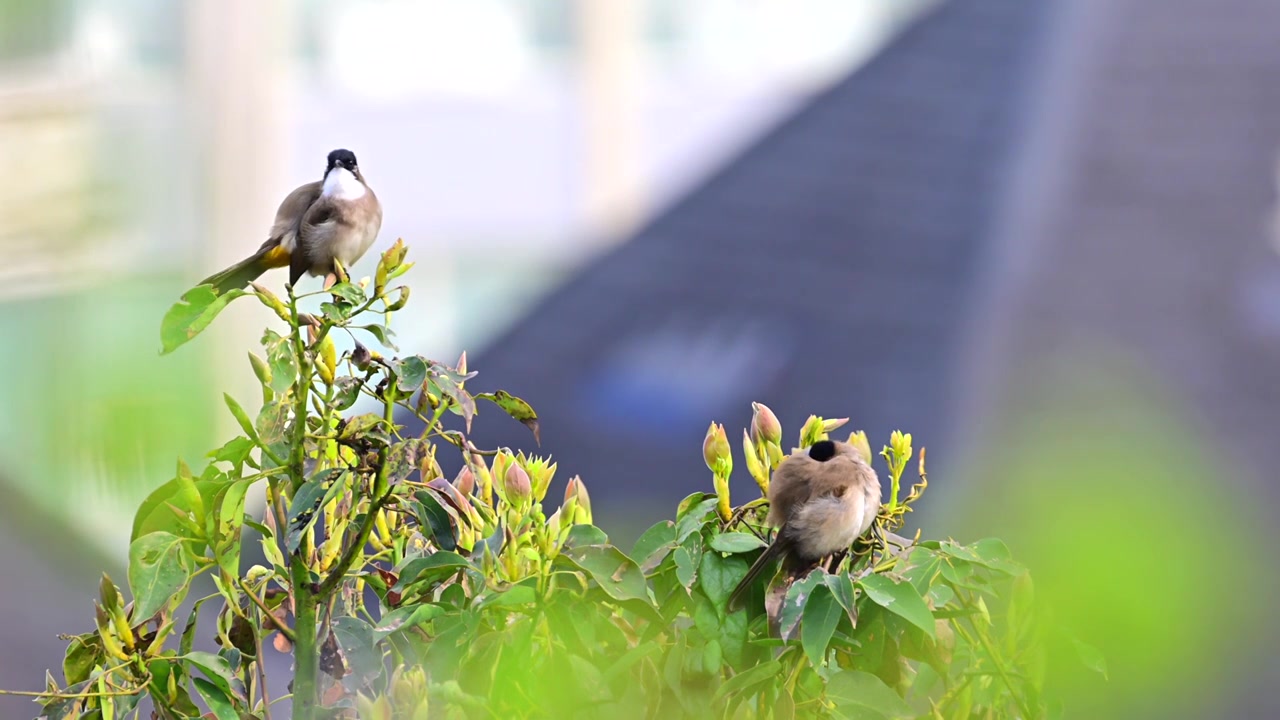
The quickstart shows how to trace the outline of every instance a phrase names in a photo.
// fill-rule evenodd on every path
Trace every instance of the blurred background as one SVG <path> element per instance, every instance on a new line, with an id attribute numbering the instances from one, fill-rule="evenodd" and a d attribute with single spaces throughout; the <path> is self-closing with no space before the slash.
<path id="1" fill-rule="evenodd" d="M 733 436 L 748 424 L 752 399 L 772 406 L 793 438 L 808 413 L 848 417 L 879 446 L 898 427 L 929 448 L 931 486 L 918 522 L 929 536 L 1003 537 L 1028 565 L 1061 624 L 1108 655 L 1108 683 L 1059 661 L 1056 687 L 1072 717 L 1268 717 L 1280 711 L 1273 645 L 1280 394 L 1280 5 L 1263 0 L 0 0 L 0 596 L 0 687 L 33 690 L 62 657 L 56 633 L 84 631 L 101 569 L 123 584 L 131 510 L 184 459 L 195 466 L 234 429 L 219 396 L 256 397 L 246 355 L 267 320 L 254 303 L 234 304 L 205 335 L 171 356 L 158 357 L 160 316 L 195 281 L 257 248 L 284 193 L 321 175 L 328 150 L 352 148 L 386 209 L 380 240 L 353 274 L 371 274 L 376 254 L 400 236 L 411 245 L 413 305 L 394 320 L 400 350 L 450 360 L 466 349 L 478 389 L 504 388 L 530 401 L 541 415 L 543 448 L 560 463 L 554 494 L 573 473 L 586 479 L 599 523 L 624 542 L 710 481 L 698 451 L 708 422 L 723 421 Z M 479 445 L 533 448 L 524 427 L 488 411 L 478 424 Z M 34 715 L 24 699 L 0 698 L 0 716 Z M 741 472 L 733 488 L 746 500 L 755 486 Z"/>

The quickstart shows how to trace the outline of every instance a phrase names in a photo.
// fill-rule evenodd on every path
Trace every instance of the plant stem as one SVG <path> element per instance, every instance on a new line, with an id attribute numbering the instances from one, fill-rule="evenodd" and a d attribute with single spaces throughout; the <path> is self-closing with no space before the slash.
<path id="1" fill-rule="evenodd" d="M 293 684 L 293 720 L 312 720 L 317 704 L 317 685 L 318 665 L 316 597 L 311 591 L 310 573 L 302 556 L 296 553 L 291 560 L 291 575 L 294 592 L 295 612 L 295 644 L 294 648 L 295 662 L 295 674 Z"/>
<path id="2" fill-rule="evenodd" d="M 318 700 L 317 685 L 318 668 L 316 596 L 312 591 L 311 575 L 305 556 L 296 551 L 290 559 L 291 588 L 293 597 L 295 618 L 294 635 L 295 674 L 293 692 L 293 720 L 312 720 Z M 291 337 L 299 373 L 294 384 L 294 419 L 293 436 L 290 451 L 289 472 L 293 493 L 305 483 L 306 432 L 307 404 L 312 368 L 307 353 L 299 320 L 296 297 L 293 286 L 288 285 L 291 322 Z"/>
<path id="3" fill-rule="evenodd" d="M 354 538 L 341 557 L 320 586 L 316 594 L 320 597 L 325 598 L 336 591 L 358 556 L 362 554 L 366 543 L 374 525 L 376 516 L 383 506 L 386 497 L 382 497 L 371 501 L 367 512 Z"/>

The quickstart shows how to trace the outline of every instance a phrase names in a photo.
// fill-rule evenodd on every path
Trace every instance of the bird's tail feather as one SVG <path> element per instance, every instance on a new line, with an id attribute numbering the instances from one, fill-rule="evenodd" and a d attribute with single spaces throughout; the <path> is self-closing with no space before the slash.
<path id="1" fill-rule="evenodd" d="M 731 612 L 735 611 L 741 606 L 741 602 L 763 570 L 781 555 L 786 545 L 782 533 L 779 533 L 778 538 L 762 552 L 730 595 L 727 604 L 727 609 Z"/>
<path id="2" fill-rule="evenodd" d="M 201 281 L 199 285 L 212 285 L 216 294 L 221 295 L 231 290 L 243 288 L 273 266 L 268 261 L 267 255 L 272 248 L 263 248 L 249 257 Z"/>

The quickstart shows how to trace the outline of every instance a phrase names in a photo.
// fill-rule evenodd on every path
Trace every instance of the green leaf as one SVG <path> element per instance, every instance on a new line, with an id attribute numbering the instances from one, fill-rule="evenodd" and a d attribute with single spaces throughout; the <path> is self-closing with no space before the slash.
<path id="1" fill-rule="evenodd" d="M 540 431 L 538 419 L 536 413 L 528 403 L 520 398 L 514 396 L 504 390 L 499 390 L 493 393 L 482 393 L 474 396 L 478 399 L 484 399 L 496 404 L 510 416 L 523 424 L 532 431 L 536 444 L 540 445 Z"/>
<path id="2" fill-rule="evenodd" d="M 633 599 L 648 599 L 648 591 L 644 576 L 634 562 L 615 547 L 592 545 L 566 549 L 556 560 L 563 558 L 588 574 L 611 597 L 618 600 Z"/>
<path id="3" fill-rule="evenodd" d="M 64 678 L 68 686 L 74 685 L 87 680 L 94 666 L 103 662 L 105 658 L 105 652 L 97 633 L 91 632 L 85 634 L 72 637 L 65 653 L 63 663 Z"/>
<path id="4" fill-rule="evenodd" d="M 764 542 L 750 533 L 738 532 L 727 532 L 712 536 L 709 545 L 715 550 L 725 553 L 739 553 L 746 552 L 765 546 Z"/>
<path id="5" fill-rule="evenodd" d="M 380 415 L 372 413 L 365 413 L 348 419 L 339 432 L 339 439 L 345 440 L 364 435 L 384 424 L 384 420 Z"/>
<path id="6" fill-rule="evenodd" d="M 774 679 L 783 673 L 783 664 L 777 660 L 770 660 L 738 673 L 718 687 L 711 699 L 713 703 L 721 699 L 729 697 L 738 692 L 746 690 Z"/>
<path id="7" fill-rule="evenodd" d="M 251 440 L 245 437 L 237 436 L 217 450 L 210 452 L 207 456 L 215 462 L 228 462 L 238 469 L 250 458 L 251 453 L 255 446 Z"/>
<path id="8" fill-rule="evenodd" d="M 224 691 L 216 685 L 202 678 L 193 678 L 195 688 L 218 720 L 239 720 L 240 716 L 232 702 Z"/>
<path id="9" fill-rule="evenodd" d="M 239 576 L 239 569 L 241 532 L 244 522 L 244 512 L 245 498 L 251 481 L 242 479 L 229 484 L 219 493 L 218 506 L 218 521 L 216 537 L 213 538 L 214 552 L 221 568 L 232 576 Z"/>
<path id="10" fill-rule="evenodd" d="M 141 504 L 135 516 L 130 541 L 134 541 L 143 536 L 152 532 L 163 531 L 182 537 L 196 538 L 199 534 L 192 529 L 204 527 L 205 517 L 195 511 L 202 505 L 200 493 L 192 488 L 189 481 L 185 482 L 175 477 L 154 490 Z M 190 523 L 185 523 L 172 511 L 171 506 L 185 513 L 190 513 L 194 516 Z"/>
<path id="11" fill-rule="evenodd" d="M 292 554 L 297 551 L 306 530 L 314 525 L 317 519 L 327 487 L 325 482 L 331 475 L 326 472 L 315 475 L 298 489 L 292 500 L 288 511 L 286 545 L 288 553 Z"/>
<path id="12" fill-rule="evenodd" d="M 828 699 L 835 703 L 838 710 L 846 716 L 858 718 L 881 718 L 892 719 L 913 717 L 914 713 L 904 700 L 878 677 L 867 672 L 848 670 L 835 673 L 828 679 L 826 694 Z"/>
<path id="13" fill-rule="evenodd" d="M 695 493 L 683 501 L 677 515 L 675 542 L 682 542 L 690 535 L 704 526 L 710 513 L 714 511 L 718 500 L 715 495 L 704 493 Z"/>
<path id="14" fill-rule="evenodd" d="M 419 356 L 411 356 L 401 360 L 394 365 L 397 376 L 397 382 L 399 389 L 405 392 L 411 392 L 421 388 L 426 379 L 428 363 Z"/>
<path id="15" fill-rule="evenodd" d="M 923 631 L 930 637 L 936 639 L 935 618 L 919 593 L 909 582 L 898 583 L 882 575 L 871 574 L 861 579 L 858 584 L 873 602 L 902 617 Z"/>
<path id="16" fill-rule="evenodd" d="M 435 494 L 424 490 L 416 492 L 414 496 L 417 502 L 419 524 L 430 530 L 432 540 L 438 548 L 444 551 L 451 551 L 457 548 L 457 533 L 450 514 Z"/>
<path id="17" fill-rule="evenodd" d="M 1020 575 L 1026 572 L 1026 568 L 1013 560 L 1011 552 L 1004 542 L 995 538 L 984 538 L 964 548 L 973 556 L 974 561 L 988 568 L 1011 575 Z"/>
<path id="18" fill-rule="evenodd" d="M 166 532 L 153 532 L 139 538 L 130 545 L 128 576 L 134 599 L 133 617 L 149 618 L 185 589 L 192 575 L 187 549 L 182 538 Z"/>
<path id="19" fill-rule="evenodd" d="M 268 329 L 264 334 L 262 342 L 267 352 L 268 360 L 271 376 L 269 387 L 278 394 L 284 394 L 293 386 L 298 377 L 298 367 L 295 353 L 290 339 L 279 335 Z"/>
<path id="20" fill-rule="evenodd" d="M 367 622 L 355 617 L 346 616 L 333 619 L 332 630 L 347 666 L 357 686 L 364 686 L 383 673 L 383 656 L 378 647 L 373 627 Z"/>
<path id="21" fill-rule="evenodd" d="M 190 290 L 166 312 L 161 324 L 162 355 L 167 354 L 189 341 L 205 329 L 220 312 L 233 300 L 248 293 L 242 289 L 233 289 L 221 295 L 217 295 L 211 286 L 201 285 Z"/>
<path id="22" fill-rule="evenodd" d="M 663 549 L 663 557 L 675 547 L 675 525 L 672 521 L 664 520 L 652 526 L 639 537 L 633 546 L 630 556 L 643 565 L 648 565 L 652 555 Z"/>
<path id="23" fill-rule="evenodd" d="M 677 579 L 686 589 L 690 589 L 697 579 L 699 566 L 701 562 L 703 553 L 702 536 L 698 534 L 690 534 L 682 544 L 675 549 L 674 558 Z"/>
<path id="24" fill-rule="evenodd" d="M 748 617 L 746 613 L 737 612 L 727 614 L 720 623 L 719 642 L 726 660 L 732 667 L 739 667 L 742 663 L 748 637 Z"/>
<path id="25" fill-rule="evenodd" d="M 535 603 L 537 599 L 536 578 L 534 584 L 518 584 L 504 591 L 489 594 L 481 598 L 475 605 L 475 609 L 495 607 L 513 607 Z"/>
<path id="26" fill-rule="evenodd" d="M 1085 666 L 1089 669 L 1099 673 L 1105 680 L 1109 680 L 1107 665 L 1104 655 L 1096 648 L 1073 637 L 1071 640 L 1078 657 Z"/>
<path id="27" fill-rule="evenodd" d="M 453 552 L 439 551 L 425 557 L 414 558 L 405 564 L 399 571 L 399 577 L 392 590 L 400 591 L 412 584 L 422 581 L 445 577 L 454 574 L 458 569 L 475 568 L 467 559 Z"/>
<path id="28" fill-rule="evenodd" d="M 209 678 L 209 680 L 229 698 L 236 698 L 239 694 L 237 690 L 237 683 L 230 665 L 226 659 L 218 655 L 201 651 L 192 651 L 180 658 L 191 668 L 197 669 Z"/>
<path id="29" fill-rule="evenodd" d="M 371 324 L 363 326 L 356 326 L 360 329 L 365 330 L 375 337 L 381 345 L 396 352 L 398 349 L 391 340 L 395 333 L 390 328 L 377 324 Z"/>
<path id="30" fill-rule="evenodd" d="M 333 284 L 326 292 L 341 298 L 354 305 L 361 305 L 365 303 L 367 299 L 366 293 L 357 285 L 347 282 Z"/>
<path id="31" fill-rule="evenodd" d="M 800 632 L 802 646 L 811 663 L 816 667 L 824 664 L 827 648 L 839 622 L 843 610 L 826 584 L 815 587 L 804 607 Z"/>
<path id="32" fill-rule="evenodd" d="M 379 638 L 392 633 L 410 629 L 446 613 L 446 609 L 436 605 L 422 603 L 396 609 L 383 616 L 374 630 L 375 637 Z"/>
<path id="33" fill-rule="evenodd" d="M 419 462 L 426 450 L 428 444 L 420 438 L 411 438 L 392 446 L 387 461 L 387 480 L 390 486 L 394 486 L 406 479 L 414 472 L 418 470 Z"/>
<path id="34" fill-rule="evenodd" d="M 321 311 L 325 318 L 335 325 L 340 326 L 345 325 L 346 321 L 350 318 L 353 308 L 349 303 L 341 302 L 337 303 L 329 302 L 322 302 L 320 307 Z"/>
<path id="35" fill-rule="evenodd" d="M 817 570 L 810 573 L 803 578 L 793 583 L 788 589 L 780 612 L 778 621 L 780 634 L 785 639 L 791 639 L 795 637 L 795 630 L 800 621 L 809 597 L 817 586 L 824 583 L 824 572 Z"/>
<path id="36" fill-rule="evenodd" d="M 589 545 L 605 545 L 608 541 L 608 537 L 604 531 L 593 525 L 579 524 L 571 527 L 565 542 L 565 547 L 573 547 Z"/>
<path id="37" fill-rule="evenodd" d="M 335 384 L 335 390 L 334 407 L 338 410 L 346 410 L 353 406 L 358 398 L 362 382 L 360 378 L 349 376 L 343 376 L 336 379 Z"/>
<path id="38" fill-rule="evenodd" d="M 854 585 L 848 574 L 842 573 L 836 574 L 824 573 L 824 582 L 831 592 L 837 602 L 846 612 L 852 622 L 856 623 L 856 595 Z"/>
<path id="39" fill-rule="evenodd" d="M 749 567 L 745 559 L 736 555 L 725 557 L 713 552 L 703 552 L 699 568 L 699 586 L 718 609 L 722 609 L 733 590 L 746 574 Z"/>
<path id="40" fill-rule="evenodd" d="M 215 598 L 222 597 L 217 593 L 201 598 L 195 602 L 191 610 L 180 640 L 179 653 L 185 655 L 190 653 L 194 643 L 194 637 L 198 622 L 199 612 L 204 603 Z"/>
<path id="41" fill-rule="evenodd" d="M 227 406 L 246 435 L 256 444 L 261 445 L 262 442 L 253 424 L 250 420 L 247 414 L 237 401 L 228 394 L 224 393 L 224 400 Z"/>
<path id="42" fill-rule="evenodd" d="M 454 378 L 452 373 L 446 372 L 438 365 L 432 365 L 431 385 L 439 390 L 441 394 L 448 397 L 455 402 L 450 409 L 463 416 L 467 431 L 470 432 L 472 419 L 476 412 L 475 400 Z"/>

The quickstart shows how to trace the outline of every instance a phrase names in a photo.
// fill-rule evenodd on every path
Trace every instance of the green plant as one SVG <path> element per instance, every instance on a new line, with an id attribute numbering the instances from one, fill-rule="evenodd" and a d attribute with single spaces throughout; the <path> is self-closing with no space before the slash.
<path id="1" fill-rule="evenodd" d="M 674 520 L 656 523 L 625 553 L 594 525 L 586 485 L 574 476 L 553 512 L 546 499 L 558 466 L 542 456 L 477 448 L 468 438 L 473 419 L 488 402 L 538 433 L 538 416 L 528 404 L 506 392 L 472 393 L 465 356 L 452 366 L 419 356 L 386 357 L 361 345 L 356 330 L 393 349 L 388 319 L 409 299 L 408 286 L 389 286 L 409 268 L 401 241 L 381 256 L 374 279 L 282 300 L 261 286 L 216 297 L 206 286 L 191 290 L 164 318 L 162 339 L 166 353 L 197 335 L 231 299 L 251 293 L 284 323 L 285 332 L 263 334 L 264 356 L 249 354 L 263 397 L 255 419 L 230 395 L 226 403 L 242 430 L 196 472 L 184 464 L 141 505 L 134 520 L 128 577 L 132 603 L 103 575 L 94 631 L 71 637 L 60 684 L 51 677 L 40 700 L 46 718 L 141 716 L 145 697 L 159 718 L 206 716 L 226 720 L 269 717 L 278 698 L 267 697 L 263 654 L 290 651 L 295 659 L 291 701 L 293 718 L 562 717 L 1044 717 L 1043 662 L 1029 576 L 999 540 L 923 542 L 894 535 L 927 487 L 923 448 L 918 452 L 918 482 L 902 497 L 902 478 L 915 452 L 911 436 L 895 432 L 882 453 L 892 487 L 871 538 L 790 585 L 757 586 L 746 610 L 728 613 L 725 600 L 765 541 L 763 498 L 733 506 L 727 484 L 734 465 L 724 427 L 713 425 L 703 446 L 715 493 L 694 492 L 680 503 Z M 763 492 L 783 454 L 781 425 L 766 406 L 756 404 L 751 431 L 743 434 L 744 462 Z M 197 650 L 198 610 L 217 602 L 216 653 Z M 846 422 L 812 416 L 798 434 L 800 448 L 825 438 Z M 435 458 L 440 451 L 460 452 L 465 467 L 453 481 L 445 479 Z M 183 612 L 194 579 L 205 573 L 217 589 Z M 268 498 L 261 521 L 246 512 L 246 496 L 260 482 Z M 397 411 L 421 417 L 426 429 L 406 438 L 395 421 Z M 260 544 L 267 564 L 244 567 L 244 543 Z M 869 440 L 858 431 L 847 438 L 873 461 Z M 334 333 L 351 335 L 353 348 L 338 354 Z M 351 412 L 362 398 L 377 404 L 378 412 Z M 322 299 L 315 314 L 299 311 L 305 298 Z"/>

